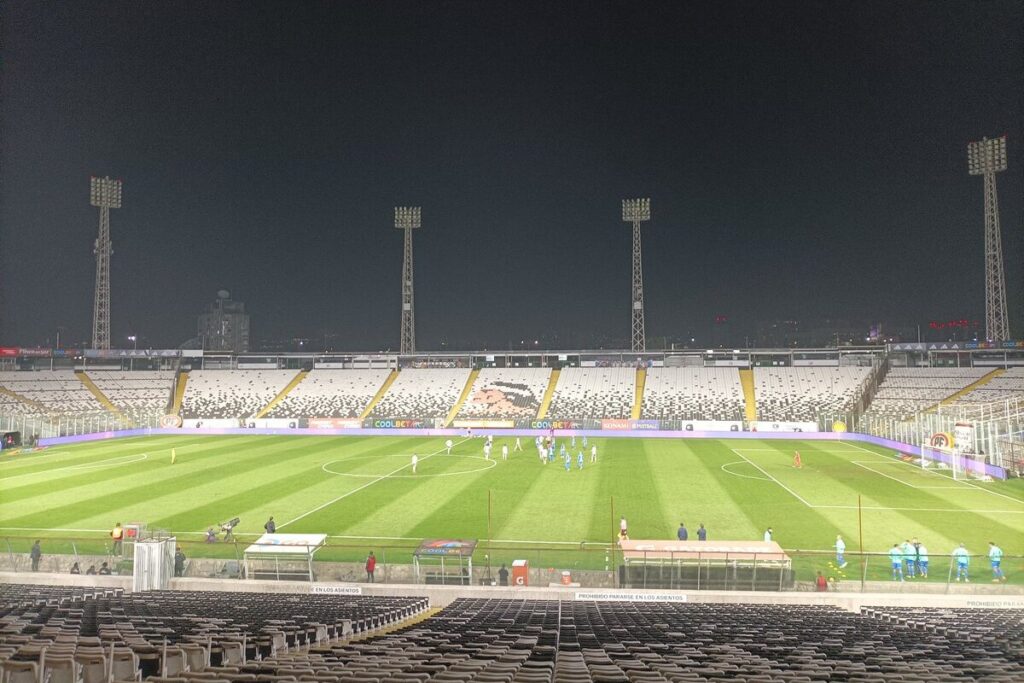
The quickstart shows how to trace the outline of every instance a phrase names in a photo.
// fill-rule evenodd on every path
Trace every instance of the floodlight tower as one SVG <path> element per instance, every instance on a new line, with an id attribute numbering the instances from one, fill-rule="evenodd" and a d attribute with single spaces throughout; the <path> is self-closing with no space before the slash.
<path id="1" fill-rule="evenodd" d="M 395 228 L 404 230 L 404 250 L 402 280 L 402 302 L 401 325 L 400 354 L 406 354 L 415 353 L 415 336 L 413 270 L 412 231 L 421 227 L 421 207 L 395 207 Z"/>
<path id="2" fill-rule="evenodd" d="M 121 208 L 122 181 L 107 177 L 101 178 L 91 177 L 90 204 L 100 209 L 99 234 L 94 246 L 94 253 L 96 257 L 96 272 L 92 348 L 97 349 L 110 349 L 110 260 L 112 253 L 112 243 L 110 237 L 109 212 L 111 208 Z"/>
<path id="3" fill-rule="evenodd" d="M 639 198 L 622 200 L 622 220 L 632 224 L 632 324 L 631 347 L 633 351 L 645 351 L 645 324 L 643 302 L 643 286 L 640 224 L 650 220 L 650 198 Z"/>
<path id="4" fill-rule="evenodd" d="M 998 138 L 971 142 L 968 146 L 969 175 L 983 175 L 984 185 L 985 242 L 986 339 L 990 341 L 1002 341 L 1011 339 L 1006 297 L 1006 289 L 995 174 L 1007 169 L 1006 146 L 1006 135 Z"/>

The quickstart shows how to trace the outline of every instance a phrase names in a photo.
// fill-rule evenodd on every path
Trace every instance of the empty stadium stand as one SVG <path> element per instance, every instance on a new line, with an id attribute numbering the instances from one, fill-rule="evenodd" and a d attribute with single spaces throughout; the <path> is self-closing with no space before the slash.
<path id="1" fill-rule="evenodd" d="M 634 400 L 634 392 L 636 373 L 633 367 L 569 367 L 561 370 L 547 416 L 552 419 L 582 419 L 629 418 Z"/>
<path id="2" fill-rule="evenodd" d="M 869 417 L 899 419 L 905 419 L 916 413 L 935 406 L 944 399 L 964 389 L 990 372 L 992 368 L 906 368 L 896 367 L 890 369 L 877 390 L 866 413 Z"/>
<path id="3" fill-rule="evenodd" d="M 195 370 L 190 373 L 180 412 L 181 418 L 237 418 L 252 417 L 273 400 L 296 375 L 296 370 L 276 370 Z"/>
<path id="4" fill-rule="evenodd" d="M 372 409 L 371 416 L 378 418 L 442 419 L 446 417 L 461 395 L 470 374 L 469 369 L 414 369 L 408 368 L 400 371 L 387 392 Z"/>
<path id="5" fill-rule="evenodd" d="M 527 419 L 536 417 L 552 371 L 546 368 L 486 368 L 481 370 L 471 389 L 470 394 L 457 416 L 459 418 Z"/>
<path id="6" fill-rule="evenodd" d="M 129 415 L 134 413 L 168 409 L 172 396 L 175 372 L 171 371 L 118 371 L 90 370 L 87 374 L 99 390 L 119 409 Z"/>
<path id="7" fill-rule="evenodd" d="M 984 403 L 996 401 L 1011 400 L 1024 398 L 1024 367 L 1014 367 L 1006 370 L 983 385 L 979 386 L 957 400 L 957 402 L 970 403 Z"/>
<path id="8" fill-rule="evenodd" d="M 755 389 L 758 419 L 769 421 L 816 421 L 820 415 L 835 415 L 851 410 L 863 395 L 872 370 L 866 367 L 755 367 L 754 371 Z"/>
<path id="9" fill-rule="evenodd" d="M 327 418 L 359 418 L 389 374 L 390 370 L 370 370 L 352 369 L 344 370 L 320 369 L 311 371 L 302 383 L 298 384 L 283 400 L 268 413 L 267 418 L 282 418 L 322 417 Z"/>
<path id="10" fill-rule="evenodd" d="M 655 367 L 647 370 L 641 417 L 650 419 L 717 420 L 742 420 L 744 416 L 744 396 L 738 372 L 735 368 L 691 367 Z"/>
<path id="11" fill-rule="evenodd" d="M 10 371 L 0 372 L 0 386 L 26 399 L 31 403 L 20 401 L 9 401 L 5 403 L 5 409 L 9 408 L 16 413 L 25 415 L 83 413 L 105 411 L 104 407 L 71 370 L 44 370 L 42 371 Z"/>

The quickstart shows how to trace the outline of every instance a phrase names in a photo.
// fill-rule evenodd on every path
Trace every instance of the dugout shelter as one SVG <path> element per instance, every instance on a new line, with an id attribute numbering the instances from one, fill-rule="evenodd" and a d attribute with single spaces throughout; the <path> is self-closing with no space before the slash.
<path id="1" fill-rule="evenodd" d="M 316 552 L 325 545 L 327 536 L 323 534 L 275 534 L 262 534 L 256 542 L 246 548 L 243 555 L 243 577 L 256 579 L 314 581 L 313 559 Z"/>
<path id="2" fill-rule="evenodd" d="M 791 559 L 777 543 L 760 541 L 715 541 L 625 540 L 620 543 L 623 560 L 619 573 L 620 587 L 637 588 L 747 590 L 781 590 L 791 587 L 794 581 Z"/>
<path id="3" fill-rule="evenodd" d="M 472 558 L 477 544 L 477 540 L 445 539 L 427 539 L 422 542 L 413 555 L 415 574 L 418 582 L 422 581 L 428 584 L 463 585 L 470 585 L 472 581 Z"/>

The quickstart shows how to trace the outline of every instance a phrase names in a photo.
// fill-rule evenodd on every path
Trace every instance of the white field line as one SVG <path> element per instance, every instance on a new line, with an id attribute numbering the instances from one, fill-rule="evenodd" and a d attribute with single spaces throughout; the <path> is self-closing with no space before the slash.
<path id="1" fill-rule="evenodd" d="M 792 495 L 809 508 L 814 508 L 815 506 L 811 504 L 798 494 L 766 471 L 758 465 L 744 456 L 736 449 L 729 449 L 731 450 L 745 461 L 760 471 L 772 481 L 773 481 Z"/>
<path id="2" fill-rule="evenodd" d="M 721 465 L 721 470 L 731 475 L 744 478 L 748 478 L 763 481 L 771 481 L 764 477 L 760 477 L 748 475 L 737 473 L 727 469 L 728 466 L 736 464 L 745 464 L 750 461 L 735 461 Z"/>
<path id="3" fill-rule="evenodd" d="M 954 490 L 966 490 L 961 486 L 918 486 L 888 474 L 883 473 L 868 466 L 865 462 L 874 463 L 879 461 L 850 461 L 851 463 L 863 468 L 875 474 L 885 477 L 909 487 L 916 489 L 931 489 Z"/>
<path id="4" fill-rule="evenodd" d="M 0 479 L 0 483 L 4 483 L 28 477 L 43 475 L 48 475 L 67 470 L 86 470 L 112 466 L 122 464 L 129 464 L 142 461 L 148 459 L 149 453 L 137 453 L 109 458 L 92 463 L 65 466 L 52 469 L 10 476 Z"/>
<path id="5" fill-rule="evenodd" d="M 277 526 L 277 529 L 281 529 L 312 514 L 352 495 L 408 468 L 412 466 L 410 461 L 400 467 L 369 482 L 322 504 L 300 515 Z M 444 446 L 437 451 L 426 455 L 419 459 L 419 463 L 446 450 Z M 454 444 L 459 445 L 470 439 L 466 438 Z"/>
<path id="6" fill-rule="evenodd" d="M 968 486 L 984 492 L 1010 500 L 1016 503 L 1024 505 L 1024 501 L 1014 497 L 990 490 L 967 481 L 959 480 L 953 480 Z M 872 454 L 882 459 L 889 460 L 890 458 L 881 454 L 859 446 L 859 445 L 850 443 L 849 445 L 853 446 L 858 449 Z M 918 469 L 911 463 L 896 459 L 895 462 L 901 462 L 906 465 Z"/>
<path id="7" fill-rule="evenodd" d="M 492 543 L 543 545 L 577 546 L 581 543 L 593 545 L 611 546 L 607 542 L 587 540 L 582 542 L 572 541 L 559 541 L 508 539 L 492 539 Z M 328 535 L 328 538 L 363 541 L 367 540 L 410 541 L 421 542 L 424 537 L 410 537 L 363 535 Z M 0 531 L 10 530 L 16 531 L 51 532 L 84 532 L 109 534 L 110 529 L 87 529 L 23 527 L 0 527 Z M 177 536 L 189 535 L 196 536 L 205 536 L 207 531 L 169 531 L 168 533 Z"/>
<path id="8" fill-rule="evenodd" d="M 860 508 L 854 505 L 814 505 L 813 508 L 820 509 L 838 509 L 855 510 L 860 509 L 867 510 L 890 511 L 933 512 L 968 513 L 977 514 L 1024 514 L 1024 510 L 987 510 L 956 508 L 915 508 L 895 507 L 873 506 L 863 506 Z"/>

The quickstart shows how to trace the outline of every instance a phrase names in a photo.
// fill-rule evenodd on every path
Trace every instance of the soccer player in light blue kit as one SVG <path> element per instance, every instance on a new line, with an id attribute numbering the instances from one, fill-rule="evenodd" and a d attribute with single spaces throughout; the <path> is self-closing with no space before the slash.
<path id="1" fill-rule="evenodd" d="M 916 550 L 908 538 L 902 546 L 903 556 L 904 562 L 906 566 L 905 575 L 911 578 L 915 578 L 915 569 L 917 557 Z"/>
<path id="2" fill-rule="evenodd" d="M 1001 569 L 1001 561 L 1004 553 L 1002 549 L 990 540 L 989 544 L 990 548 L 989 553 L 989 557 L 993 574 L 993 582 L 1006 581 L 1005 575 Z"/>
<path id="3" fill-rule="evenodd" d="M 835 544 L 836 556 L 836 563 L 839 568 L 845 568 L 847 564 L 844 558 L 846 547 L 845 543 L 841 535 L 837 535 Z"/>
<path id="4" fill-rule="evenodd" d="M 921 577 L 927 579 L 928 577 L 928 568 L 929 560 L 928 551 L 925 545 L 919 543 L 917 544 L 918 562 L 918 567 Z"/>
<path id="5" fill-rule="evenodd" d="M 962 542 L 952 553 L 954 559 L 957 567 L 957 572 L 956 581 L 960 582 L 962 577 L 965 582 L 969 582 L 968 569 L 970 558 L 968 551 L 965 548 Z"/>
<path id="6" fill-rule="evenodd" d="M 564 463 L 565 471 L 568 472 L 571 470 L 571 457 L 567 452 L 564 457 Z"/>
<path id="7" fill-rule="evenodd" d="M 584 456 L 582 450 L 578 452 L 577 461 L 578 469 L 582 470 L 584 467 Z"/>
<path id="8" fill-rule="evenodd" d="M 584 448 L 588 445 L 587 441 L 587 437 L 588 436 L 584 435 L 582 437 L 582 444 Z"/>
<path id="9" fill-rule="evenodd" d="M 903 553 L 898 544 L 894 544 L 888 554 L 890 559 L 892 570 L 892 580 L 898 580 L 902 582 L 904 580 L 902 567 L 903 565 Z"/>
<path id="10" fill-rule="evenodd" d="M 571 437 L 571 447 L 575 448 L 576 444 L 576 437 L 574 433 Z"/>

